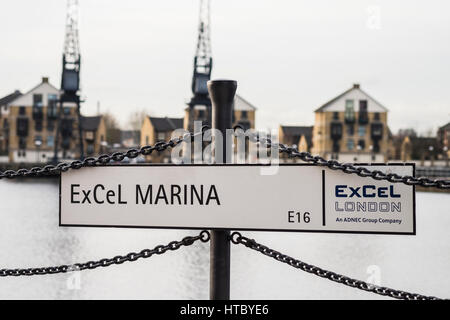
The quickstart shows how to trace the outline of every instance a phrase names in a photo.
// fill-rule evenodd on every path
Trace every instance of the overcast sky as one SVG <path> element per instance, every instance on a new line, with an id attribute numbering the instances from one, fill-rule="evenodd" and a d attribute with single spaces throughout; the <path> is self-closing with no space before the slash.
<path id="1" fill-rule="evenodd" d="M 238 80 L 238 93 L 257 107 L 257 127 L 261 129 L 276 128 L 279 124 L 300 125 L 312 125 L 314 121 L 313 110 L 356 83 L 390 110 L 388 121 L 394 133 L 400 128 L 413 127 L 422 132 L 450 122 L 450 1 L 372 1 L 354 0 L 342 1 L 211 0 L 211 33 L 214 64 L 213 78 L 230 78 Z M 191 95 L 190 88 L 198 22 L 198 0 L 153 1 L 149 0 L 80 0 L 80 44 L 82 56 L 82 95 L 87 99 L 82 108 L 83 114 L 95 114 L 98 100 L 102 111 L 112 111 L 125 126 L 129 112 L 144 108 L 154 116 L 183 116 L 183 111 Z M 40 81 L 41 76 L 49 76 L 51 83 L 59 87 L 60 79 L 66 4 L 64 0 L 16 0 L 2 2 L 0 6 L 0 97 L 16 89 L 27 91 Z"/>

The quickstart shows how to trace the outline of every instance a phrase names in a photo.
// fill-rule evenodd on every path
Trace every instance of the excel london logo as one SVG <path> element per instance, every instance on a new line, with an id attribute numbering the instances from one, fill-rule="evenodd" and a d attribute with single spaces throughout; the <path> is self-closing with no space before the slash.
<path id="1" fill-rule="evenodd" d="M 401 195 L 396 189 L 394 185 L 386 186 L 377 186 L 369 184 L 369 185 L 356 186 L 342 185 L 336 185 L 334 189 L 334 195 L 337 201 L 335 201 L 335 210 L 338 212 L 389 212 L 393 213 L 397 212 L 401 212 L 402 208 L 400 199 Z"/>

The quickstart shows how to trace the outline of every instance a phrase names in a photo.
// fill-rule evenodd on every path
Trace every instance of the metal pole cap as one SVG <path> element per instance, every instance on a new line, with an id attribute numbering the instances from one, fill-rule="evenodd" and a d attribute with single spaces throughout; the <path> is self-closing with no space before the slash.
<path id="1" fill-rule="evenodd" d="M 221 79 L 217 79 L 215 80 L 211 80 L 207 82 L 208 91 L 209 91 L 210 98 L 213 104 L 218 106 L 229 105 L 233 103 L 234 98 L 237 87 L 237 81 L 233 80 Z"/>

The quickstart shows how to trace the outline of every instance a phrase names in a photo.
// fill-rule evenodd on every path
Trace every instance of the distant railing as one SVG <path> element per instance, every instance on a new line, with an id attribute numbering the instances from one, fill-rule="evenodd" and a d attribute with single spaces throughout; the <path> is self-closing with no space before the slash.
<path id="1" fill-rule="evenodd" d="M 423 176 L 437 178 L 445 178 L 450 177 L 450 167 L 428 167 L 422 166 L 420 167 L 416 167 L 416 175 L 419 176 Z"/>

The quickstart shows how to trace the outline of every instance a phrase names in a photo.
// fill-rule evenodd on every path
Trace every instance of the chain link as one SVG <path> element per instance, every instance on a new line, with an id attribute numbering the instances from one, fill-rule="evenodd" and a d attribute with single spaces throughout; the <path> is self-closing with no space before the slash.
<path id="1" fill-rule="evenodd" d="M 298 260 L 272 249 L 242 235 L 238 232 L 233 232 L 230 236 L 230 240 L 235 244 L 241 244 L 251 249 L 259 252 L 276 260 L 287 264 L 293 267 L 329 280 L 358 289 L 398 299 L 407 300 L 441 300 L 440 298 L 421 295 L 414 293 L 410 293 L 385 287 L 378 286 L 359 280 L 353 279 L 349 277 L 330 271 L 321 268 Z"/>
<path id="2" fill-rule="evenodd" d="M 370 177 L 376 180 L 385 180 L 394 183 L 401 183 L 412 186 L 432 187 L 440 189 L 450 189 L 450 180 L 434 180 L 424 177 L 415 177 L 408 175 L 404 176 L 394 173 L 385 173 L 379 170 L 370 170 L 364 167 L 359 167 L 349 163 L 341 163 L 335 160 L 327 160 L 320 156 L 314 156 L 308 152 L 301 152 L 296 148 L 273 142 L 268 138 L 261 138 L 258 133 L 243 132 L 242 128 L 236 125 L 235 130 L 236 136 L 244 135 L 250 139 L 250 141 L 260 144 L 267 148 L 275 148 L 280 154 L 286 154 L 291 158 L 298 158 L 306 162 L 314 165 L 327 167 L 333 170 L 339 170 L 348 174 L 355 174 L 361 177 Z M 162 141 L 157 143 L 153 146 L 144 146 L 139 149 L 131 149 L 125 152 L 117 152 L 111 155 L 102 155 L 96 158 L 90 157 L 83 160 L 78 160 L 68 163 L 60 163 L 56 165 L 48 165 L 44 167 L 35 167 L 30 169 L 8 170 L 0 173 L 0 179 L 7 178 L 9 179 L 21 177 L 34 177 L 54 175 L 73 169 L 79 169 L 83 167 L 105 165 L 113 161 L 122 161 L 126 157 L 132 159 L 140 155 L 150 155 L 154 150 L 161 152 L 169 148 L 172 148 L 185 141 L 193 141 L 195 136 L 199 135 L 203 135 L 208 126 L 203 126 L 201 132 L 195 133 L 187 133 L 182 137 L 175 138 L 166 142 Z"/>
<path id="3" fill-rule="evenodd" d="M 159 245 L 152 249 L 144 249 L 137 253 L 135 252 L 131 252 L 125 255 L 119 255 L 112 258 L 106 258 L 95 261 L 91 261 L 83 263 L 78 263 L 71 265 L 63 265 L 51 267 L 44 267 L 20 269 L 0 269 L 0 277 L 15 276 L 13 277 L 22 276 L 44 275 L 51 274 L 64 273 L 89 269 L 95 269 L 99 267 L 107 267 L 115 264 L 118 265 L 128 261 L 128 262 L 132 262 L 142 258 L 148 258 L 154 255 L 161 255 L 168 251 L 173 251 L 177 250 L 183 246 L 189 246 L 198 241 L 207 242 L 210 240 L 210 235 L 208 231 L 203 230 L 196 236 L 188 236 L 179 241 L 173 241 L 165 245 Z"/>

